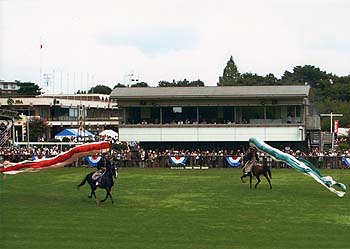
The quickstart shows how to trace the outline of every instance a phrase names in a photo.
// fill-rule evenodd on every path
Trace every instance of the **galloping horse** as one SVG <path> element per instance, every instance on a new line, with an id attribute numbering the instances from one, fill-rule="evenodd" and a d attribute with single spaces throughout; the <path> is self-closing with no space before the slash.
<path id="1" fill-rule="evenodd" d="M 250 188 L 252 188 L 252 177 L 255 176 L 258 181 L 255 185 L 255 188 L 257 188 L 258 184 L 261 182 L 260 175 L 263 174 L 267 180 L 270 186 L 270 189 L 272 189 L 272 187 L 270 179 L 272 179 L 272 177 L 270 167 L 265 164 L 262 164 L 258 163 L 252 166 L 252 171 L 248 174 L 244 174 L 241 176 L 241 180 L 244 184 L 244 180 L 243 179 L 248 176 L 250 177 Z"/>
<path id="2" fill-rule="evenodd" d="M 91 190 L 91 192 L 88 198 L 92 198 L 93 195 L 98 203 L 95 192 L 98 187 L 106 190 L 106 194 L 105 198 L 100 202 L 102 202 L 106 201 L 109 196 L 113 205 L 114 203 L 111 193 L 112 187 L 114 186 L 114 182 L 113 178 L 117 178 L 118 172 L 118 168 L 113 167 L 107 164 L 106 170 L 102 176 L 101 175 L 101 179 L 98 179 L 94 180 L 92 175 L 96 172 L 95 171 L 88 174 L 77 187 L 79 188 L 85 184 L 87 182 L 89 183 Z"/>

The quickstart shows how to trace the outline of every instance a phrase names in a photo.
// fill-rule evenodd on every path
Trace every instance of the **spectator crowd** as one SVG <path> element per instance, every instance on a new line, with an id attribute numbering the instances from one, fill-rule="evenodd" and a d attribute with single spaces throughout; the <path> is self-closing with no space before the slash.
<path id="1" fill-rule="evenodd" d="M 127 146 L 116 148 L 110 150 L 111 160 L 120 167 L 168 167 L 172 166 L 169 157 L 188 157 L 186 164 L 192 166 L 196 165 L 203 166 L 207 166 L 213 168 L 223 168 L 230 167 L 225 157 L 231 157 L 238 158 L 242 161 L 244 159 L 245 151 L 243 148 L 234 150 L 220 149 L 208 151 L 199 149 L 193 150 L 178 149 L 154 150 L 147 150 L 141 147 L 137 144 L 132 144 L 132 146 Z M 0 147 L 0 164 L 7 161 L 16 163 L 27 159 L 47 157 L 53 157 L 69 149 L 69 146 L 61 150 L 58 146 L 46 147 L 37 147 Z M 321 168 L 325 167 L 330 168 L 338 168 L 342 166 L 341 157 L 350 157 L 350 151 L 341 154 L 337 151 L 333 152 L 323 152 L 316 148 L 307 153 L 300 150 L 293 150 L 287 147 L 281 150 L 296 157 L 302 157 L 311 162 L 315 165 Z M 258 158 L 260 162 L 269 164 L 273 167 L 288 167 L 282 163 L 275 162 L 269 157 L 262 152 L 258 152 Z"/>

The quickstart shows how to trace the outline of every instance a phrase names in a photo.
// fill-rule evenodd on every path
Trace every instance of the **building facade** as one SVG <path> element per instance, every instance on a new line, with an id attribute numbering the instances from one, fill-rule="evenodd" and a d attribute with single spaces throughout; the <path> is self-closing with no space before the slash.
<path id="1" fill-rule="evenodd" d="M 306 143 L 309 131 L 320 131 L 319 118 L 313 116 L 309 113 L 310 99 L 310 87 L 301 85 L 295 86 L 238 86 L 216 87 L 175 87 L 115 88 L 109 98 L 118 104 L 119 132 L 120 141 L 138 141 L 143 144 L 152 143 L 195 143 L 246 142 L 252 137 L 257 137 L 265 141 Z"/>
<path id="2" fill-rule="evenodd" d="M 19 119 L 10 120 L 14 125 L 11 131 L 11 136 L 15 142 L 19 142 L 28 141 L 27 133 L 30 137 L 30 132 L 27 132 L 28 127 L 24 123 L 36 118 L 44 121 L 47 127 L 41 138 L 30 138 L 31 142 L 41 139 L 47 141 L 53 138 L 59 132 L 67 128 L 75 128 L 87 130 L 95 134 L 107 129 L 112 129 L 117 130 L 118 123 L 117 112 L 117 105 L 110 102 L 109 95 L 95 94 L 73 94 L 69 95 L 55 94 L 47 94 L 34 97 L 19 96 L 15 97 L 0 97 L 0 109 L 15 112 L 19 115 Z"/>
<path id="3" fill-rule="evenodd" d="M 15 93 L 19 88 L 17 82 L 11 82 L 0 80 L 0 92 L 1 96 L 2 96 Z"/>

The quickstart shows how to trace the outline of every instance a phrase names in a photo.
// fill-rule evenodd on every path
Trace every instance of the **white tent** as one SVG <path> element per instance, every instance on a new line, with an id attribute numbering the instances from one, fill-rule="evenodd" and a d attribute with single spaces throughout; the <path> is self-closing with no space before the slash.
<path id="1" fill-rule="evenodd" d="M 59 139 L 61 140 L 65 137 L 71 138 L 74 137 L 83 137 L 94 138 L 94 135 L 90 132 L 86 130 L 79 132 L 78 129 L 65 129 L 59 133 L 55 135 L 55 139 Z"/>
<path id="2" fill-rule="evenodd" d="M 113 130 L 105 130 L 99 133 L 100 136 L 104 136 L 113 138 L 118 139 L 118 133 Z"/>
<path id="3" fill-rule="evenodd" d="M 350 128 L 338 128 L 338 136 L 348 136 L 348 131 L 349 133 Z"/>

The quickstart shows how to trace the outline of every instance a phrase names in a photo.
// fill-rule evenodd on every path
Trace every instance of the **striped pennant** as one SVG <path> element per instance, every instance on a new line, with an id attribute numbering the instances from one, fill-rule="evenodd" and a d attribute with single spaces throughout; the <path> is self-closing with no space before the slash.
<path id="1" fill-rule="evenodd" d="M 35 172 L 44 169 L 56 168 L 65 166 L 73 163 L 80 157 L 84 157 L 88 155 L 96 154 L 105 152 L 109 151 L 110 145 L 106 140 L 102 142 L 88 143 L 80 145 L 70 149 L 69 150 L 51 158 L 45 158 L 34 161 L 26 160 L 18 163 L 14 163 L 6 164 L 6 166 L 0 169 L 0 173 L 7 174 L 17 174 L 23 172 Z"/>

